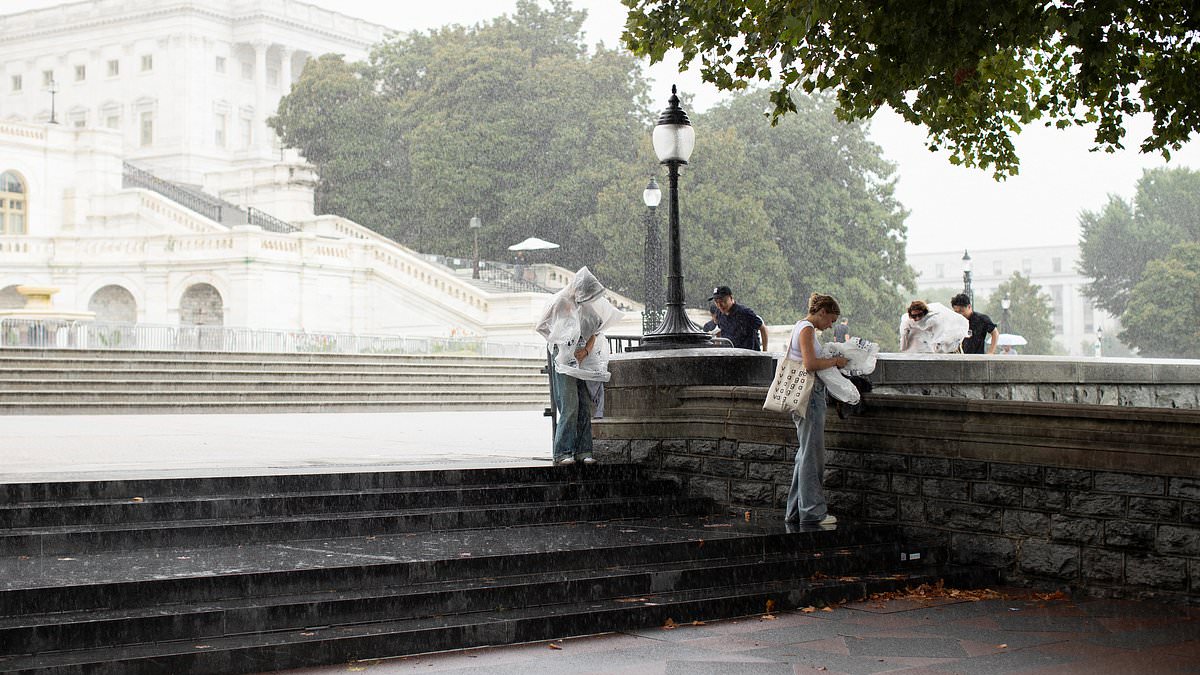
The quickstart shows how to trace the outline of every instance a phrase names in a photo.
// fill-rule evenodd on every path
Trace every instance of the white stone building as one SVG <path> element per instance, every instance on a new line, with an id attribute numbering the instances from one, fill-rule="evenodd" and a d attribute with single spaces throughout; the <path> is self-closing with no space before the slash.
<path id="1" fill-rule="evenodd" d="M 100 321 L 419 336 L 478 336 L 507 341 L 536 341 L 531 328 L 546 299 L 545 293 L 491 289 L 341 217 L 312 214 L 313 172 L 293 153 L 284 153 L 265 122 L 309 58 L 332 51 L 357 60 L 388 32 L 386 28 L 293 0 L 87 0 L 0 18 L 0 309 L 18 306 L 17 285 L 59 287 L 53 303 L 67 311 L 94 311 Z M 540 278 L 565 283 L 564 271 L 542 269 Z"/>
<path id="2" fill-rule="evenodd" d="M 1093 305 L 1092 301 L 1082 294 L 1082 288 L 1089 280 L 1077 271 L 1080 254 L 1078 244 L 964 251 L 960 250 L 934 253 L 909 253 L 907 259 L 916 271 L 919 293 L 950 288 L 961 291 L 963 284 L 963 254 L 969 253 L 971 260 L 973 297 L 981 298 L 991 295 L 1001 283 L 1010 278 L 1013 272 L 1019 272 L 1041 287 L 1052 298 L 1052 318 L 1055 340 L 1072 356 L 1092 356 L 1098 328 L 1114 336 L 1120 330 L 1116 320 Z M 948 304 L 949 297 L 926 298 Z M 993 320 L 999 322 L 1001 317 L 993 315 Z"/>

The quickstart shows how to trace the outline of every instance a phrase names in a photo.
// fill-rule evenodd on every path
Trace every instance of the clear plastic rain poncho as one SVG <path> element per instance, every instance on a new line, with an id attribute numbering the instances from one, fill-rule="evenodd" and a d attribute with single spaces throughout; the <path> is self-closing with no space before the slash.
<path id="1" fill-rule="evenodd" d="M 940 303 L 928 303 L 928 315 L 915 321 L 906 314 L 901 319 L 899 331 L 902 352 L 915 353 L 953 353 L 958 351 L 962 341 L 969 333 L 969 324 L 967 319 Z"/>
<path id="2" fill-rule="evenodd" d="M 611 378 L 608 369 L 609 354 L 607 341 L 602 334 L 624 315 L 604 297 L 605 288 L 586 267 L 582 267 L 568 285 L 555 294 L 546 307 L 536 329 L 547 341 L 549 349 L 554 356 L 556 371 L 582 380 L 606 382 Z M 598 336 L 589 355 L 581 362 L 576 361 L 574 351 L 585 344 L 593 335 Z"/>

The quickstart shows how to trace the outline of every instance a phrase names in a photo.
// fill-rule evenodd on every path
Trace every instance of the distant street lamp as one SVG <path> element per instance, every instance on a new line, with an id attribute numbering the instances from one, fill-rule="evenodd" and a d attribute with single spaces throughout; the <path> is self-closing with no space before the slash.
<path id="1" fill-rule="evenodd" d="M 1094 351 L 1095 357 L 1099 358 L 1102 357 L 1103 330 L 1102 326 L 1097 326 L 1096 333 L 1096 341 L 1094 347 Z"/>
<path id="2" fill-rule="evenodd" d="M 59 90 L 55 80 L 51 79 L 47 87 L 47 91 L 51 94 L 51 113 L 49 121 L 50 124 L 57 124 L 55 106 L 56 108 L 56 95 Z"/>
<path id="3" fill-rule="evenodd" d="M 679 167 L 687 163 L 694 148 L 695 132 L 685 111 L 680 107 L 676 88 L 673 84 L 668 107 L 662 112 L 653 132 L 653 145 L 660 162 L 668 167 L 669 183 L 669 260 L 667 306 L 663 320 L 654 331 L 644 334 L 643 339 L 647 349 L 669 349 L 712 345 L 712 337 L 688 318 L 684 308 L 684 286 L 679 219 Z"/>
<path id="4" fill-rule="evenodd" d="M 662 194 L 654 177 L 651 178 L 642 195 L 647 210 L 645 215 L 644 270 L 644 293 L 643 332 L 648 333 L 657 328 L 663 317 L 662 257 L 656 209 L 661 201 Z"/>
<path id="5" fill-rule="evenodd" d="M 468 225 L 474 234 L 474 255 L 472 273 L 472 279 L 480 279 L 480 259 L 478 241 L 478 234 L 481 227 L 481 222 L 480 218 L 476 216 L 471 218 Z"/>
<path id="6" fill-rule="evenodd" d="M 1002 325 L 1001 332 L 1005 333 L 1009 333 L 1009 320 L 1011 304 L 1010 294 L 1007 291 L 1001 302 L 1001 307 L 1003 311 L 1002 318 Z"/>
<path id="7" fill-rule="evenodd" d="M 962 258 L 962 265 L 964 288 L 963 292 L 971 302 L 972 298 L 972 262 L 968 252 L 964 249 L 964 254 Z"/>

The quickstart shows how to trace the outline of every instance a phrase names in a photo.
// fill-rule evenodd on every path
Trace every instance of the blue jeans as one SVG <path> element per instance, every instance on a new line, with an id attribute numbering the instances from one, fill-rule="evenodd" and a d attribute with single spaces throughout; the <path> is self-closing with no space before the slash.
<path id="1" fill-rule="evenodd" d="M 587 381 L 559 373 L 556 369 L 552 375 L 555 379 L 555 406 L 558 412 L 558 417 L 553 446 L 553 460 L 557 461 L 572 457 L 579 460 L 592 456 L 593 448 L 591 421 L 592 409 L 591 398 Z"/>
<path id="2" fill-rule="evenodd" d="M 785 520 L 793 522 L 818 522 L 828 514 L 827 504 L 822 489 L 824 466 L 824 447 L 823 430 L 826 411 L 826 388 L 818 379 L 814 384 L 806 415 L 804 419 L 793 413 L 793 421 L 796 427 L 799 446 L 796 455 L 793 475 L 786 503 Z"/>

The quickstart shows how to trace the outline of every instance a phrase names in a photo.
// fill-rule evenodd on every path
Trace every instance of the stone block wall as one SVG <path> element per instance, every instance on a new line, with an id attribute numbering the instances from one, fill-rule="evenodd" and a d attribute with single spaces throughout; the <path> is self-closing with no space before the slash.
<path id="1" fill-rule="evenodd" d="M 825 488 L 832 513 L 851 521 L 894 524 L 913 539 L 948 542 L 957 562 L 996 564 L 1010 583 L 1064 587 L 1102 596 L 1171 598 L 1200 603 L 1200 412 L 1190 411 L 902 396 L 873 396 L 867 415 L 842 421 L 831 413 L 827 420 Z M 675 408 L 603 420 L 597 424 L 597 454 L 604 461 L 634 461 L 685 486 L 689 493 L 708 496 L 734 511 L 752 511 L 763 518 L 780 518 L 790 482 L 796 443 L 791 419 L 762 411 L 763 387 L 691 386 L 674 392 Z"/>

